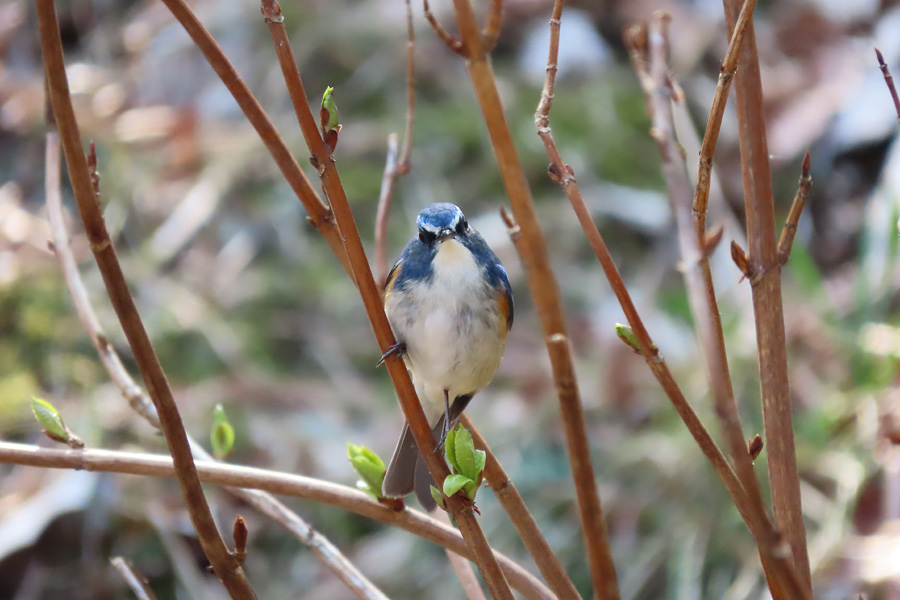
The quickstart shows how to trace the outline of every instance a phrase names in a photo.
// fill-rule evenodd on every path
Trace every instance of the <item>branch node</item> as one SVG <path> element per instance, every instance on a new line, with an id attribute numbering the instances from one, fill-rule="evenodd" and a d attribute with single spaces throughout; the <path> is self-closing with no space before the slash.
<path id="1" fill-rule="evenodd" d="M 281 11 L 281 8 L 278 2 L 274 0 L 262 0 L 260 9 L 266 23 L 284 23 L 284 17 Z"/>
<path id="2" fill-rule="evenodd" d="M 235 546 L 234 556 L 237 566 L 242 566 L 246 559 L 246 548 L 248 537 L 248 528 L 245 520 L 241 515 L 237 515 L 233 527 L 233 538 Z"/>
<path id="3" fill-rule="evenodd" d="M 464 56 L 465 52 L 462 41 L 457 37 L 450 34 L 437 20 L 431 10 L 428 0 L 423 0 L 423 11 L 426 19 L 438 36 L 450 50 L 459 55 Z"/>

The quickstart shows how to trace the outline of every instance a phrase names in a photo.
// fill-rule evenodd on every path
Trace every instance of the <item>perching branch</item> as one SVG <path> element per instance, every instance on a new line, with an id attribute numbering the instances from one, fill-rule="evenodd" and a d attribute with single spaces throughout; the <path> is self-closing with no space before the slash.
<path id="1" fill-rule="evenodd" d="M 779 240 L 778 247 L 778 255 L 781 265 L 786 264 L 789 259 L 794 239 L 799 222 L 800 217 L 810 190 L 812 179 L 810 173 L 810 153 L 807 151 L 804 156 L 801 168 L 801 175 L 797 191 L 793 201 Z"/>
<path id="2" fill-rule="evenodd" d="M 242 569 L 230 554 L 216 526 L 199 481 L 182 421 L 164 373 L 138 313 L 105 225 L 82 146 L 68 87 L 59 29 L 53 0 L 37 0 L 37 8 L 47 87 L 55 121 L 58 125 L 72 187 L 92 251 L 102 275 L 111 301 L 121 323 L 158 414 L 174 463 L 180 487 L 201 545 L 215 572 L 234 599 L 252 599 L 256 596 Z"/>
<path id="3" fill-rule="evenodd" d="M 415 111 L 415 77 L 414 60 L 415 38 L 411 0 L 406 0 L 407 30 L 408 35 L 406 73 L 407 104 L 405 128 L 399 159 L 397 157 L 399 143 L 397 135 L 393 133 L 388 136 L 388 149 L 377 208 L 374 239 L 375 245 L 376 280 L 380 290 L 384 288 L 389 270 L 387 254 L 387 229 L 395 184 L 399 176 L 409 173 Z"/>
<path id="4" fill-rule="evenodd" d="M 312 155 L 311 160 L 321 177 L 323 189 L 335 215 L 353 275 L 382 355 L 386 354 L 397 343 L 385 314 L 379 289 L 375 283 L 361 239 L 332 155 L 332 148 L 327 145 L 316 127 L 315 120 L 309 107 L 300 74 L 295 63 L 279 6 L 274 0 L 263 0 L 262 8 L 303 136 Z M 402 357 L 393 352 L 384 362 L 396 389 L 401 406 L 410 428 L 432 476 L 439 486 L 449 473 L 446 463 L 436 451 L 436 442 L 418 399 Z M 457 495 L 448 499 L 447 504 L 463 536 L 471 547 L 475 560 L 492 596 L 496 599 L 512 600 L 512 594 L 487 541 L 476 519 L 472 502 Z"/>
<path id="5" fill-rule="evenodd" d="M 739 57 L 741 67 L 734 76 L 735 100 L 738 123 L 749 256 L 749 262 L 753 271 L 761 274 L 757 282 L 751 286 L 756 325 L 763 418 L 769 476 L 776 526 L 790 544 L 793 561 L 807 596 L 812 595 L 812 588 L 805 526 L 801 504 L 800 481 L 795 452 L 791 395 L 788 373 L 779 259 L 777 246 L 773 194 L 759 62 L 752 20 L 747 26 Z M 741 6 L 740 0 L 724 0 L 725 14 L 729 35 L 733 35 Z"/>
<path id="6" fill-rule="evenodd" d="M 407 509 L 397 511 L 374 500 L 364 493 L 353 488 L 304 476 L 242 466 L 206 461 L 197 461 L 196 466 L 201 480 L 205 483 L 300 498 L 346 510 L 405 530 L 472 560 L 473 554 L 457 531 L 418 511 Z M 80 451 L 55 449 L 0 441 L 0 464 L 16 464 L 47 468 L 72 469 L 170 478 L 175 476 L 171 458 L 165 455 L 122 452 L 94 449 Z M 542 582 L 500 552 L 492 551 L 512 586 L 530 600 L 552 600 L 556 597 Z"/>
<path id="7" fill-rule="evenodd" d="M 64 278 L 78 316 L 110 377 L 133 409 L 154 427 L 160 429 L 160 422 L 154 404 L 134 381 L 122 363 L 115 349 L 105 336 L 92 305 L 71 250 L 63 216 L 59 180 L 59 135 L 53 130 L 47 133 L 46 176 L 47 209 L 53 241 L 52 246 L 63 271 Z M 372 583 L 327 539 L 271 495 L 257 490 L 232 489 L 227 490 L 248 503 L 280 524 L 301 542 L 362 600 L 386 600 L 384 594 Z M 212 462 L 212 457 L 189 435 L 188 440 L 195 458 Z"/>
<path id="8" fill-rule="evenodd" d="M 893 78 L 881 52 L 876 47 L 875 51 L 878 62 L 886 84 L 891 95 L 898 118 L 898 122 L 900 122 L 900 102 Z"/>

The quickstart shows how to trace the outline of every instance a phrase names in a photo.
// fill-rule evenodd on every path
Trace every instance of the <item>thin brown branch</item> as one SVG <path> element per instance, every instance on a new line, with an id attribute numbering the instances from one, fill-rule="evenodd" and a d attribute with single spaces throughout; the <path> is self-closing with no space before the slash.
<path id="1" fill-rule="evenodd" d="M 900 122 L 900 102 L 893 78 L 890 72 L 889 68 L 884 59 L 883 55 L 878 48 L 874 48 L 878 62 L 886 84 L 891 95 L 898 118 L 898 122 Z"/>
<path id="2" fill-rule="evenodd" d="M 487 22 L 482 32 L 483 40 L 483 46 L 486 53 L 491 53 L 496 46 L 500 33 L 502 22 L 502 18 L 503 0 L 492 0 L 488 15 Z"/>
<path id="3" fill-rule="evenodd" d="M 789 259 L 794 239 L 801 214 L 808 196 L 812 181 L 810 173 L 810 156 L 808 150 L 804 156 L 801 169 L 801 175 L 796 193 L 778 243 L 778 255 L 781 265 L 786 264 Z"/>
<path id="4" fill-rule="evenodd" d="M 737 67 L 739 54 L 747 24 L 751 22 L 757 0 L 744 0 L 738 19 L 722 64 L 700 152 L 697 181 L 693 202 L 693 212 L 696 230 L 701 234 L 705 232 L 707 212 L 711 181 L 711 172 L 713 157 L 719 134 L 730 88 Z"/>
<path id="5" fill-rule="evenodd" d="M 318 195 L 274 126 L 248 87 L 210 33 L 200 22 L 184 0 L 162 0 L 189 35 L 236 101 L 264 143 L 290 186 L 307 211 L 309 223 L 318 229 L 346 271 L 350 273 L 349 264 L 341 242 L 339 232 L 330 210 Z"/>
<path id="6" fill-rule="evenodd" d="M 364 493 L 352 488 L 304 476 L 211 461 L 197 461 L 197 469 L 202 482 L 255 492 L 260 491 L 303 499 L 349 511 L 400 528 L 473 560 L 473 555 L 458 531 L 418 511 L 407 509 L 397 511 L 372 499 Z M 0 441 L 0 464 L 15 464 L 46 468 L 72 469 L 170 478 L 175 476 L 171 458 L 165 455 L 123 452 L 95 449 L 78 451 L 53 449 Z M 555 598 L 551 591 L 534 576 L 501 553 L 493 552 L 513 587 L 530 600 L 551 600 Z"/>
<path id="7" fill-rule="evenodd" d="M 789 543 L 793 562 L 800 577 L 806 596 L 812 595 L 812 587 L 805 526 L 801 504 L 800 481 L 796 458 L 791 400 L 787 361 L 779 260 L 776 236 L 775 216 L 760 69 L 752 20 L 747 26 L 738 59 L 741 66 L 734 79 L 743 181 L 749 256 L 751 267 L 762 275 L 751 287 L 756 325 L 764 428 L 775 522 Z M 726 21 L 730 36 L 735 30 L 741 3 L 737 0 L 724 0 Z"/>
<path id="8" fill-rule="evenodd" d="M 542 575 L 555 595 L 561 600 L 580 600 L 580 595 L 539 529 L 519 492 L 481 434 L 468 417 L 464 413 L 461 417 L 462 424 L 471 431 L 476 448 L 486 451 L 486 463 L 484 475 L 492 491 L 515 527 L 518 534 Z"/>
<path id="9" fill-rule="evenodd" d="M 58 125 L 71 183 L 89 241 L 112 303 L 121 323 L 160 419 L 160 423 L 174 461 L 180 487 L 202 547 L 213 568 L 233 598 L 256 598 L 255 594 L 243 571 L 229 552 L 216 526 L 199 481 L 182 421 L 164 373 L 138 313 L 105 225 L 82 146 L 68 87 L 59 29 L 53 0 L 37 0 L 37 9 L 47 85 L 55 121 Z"/>
<path id="10" fill-rule="evenodd" d="M 380 292 L 376 284 L 347 198 L 329 148 L 318 132 L 294 58 L 278 4 L 272 0 L 263 0 L 262 9 L 303 136 L 312 155 L 311 159 L 322 180 L 323 189 L 335 215 L 353 275 L 382 355 L 395 346 L 396 341 L 384 311 Z M 449 473 L 446 463 L 436 451 L 436 442 L 418 399 L 402 357 L 393 353 L 384 363 L 393 382 L 406 419 L 433 478 L 440 485 Z M 461 533 L 473 552 L 475 560 L 492 596 L 497 600 L 513 598 L 508 584 L 476 519 L 472 502 L 456 494 L 446 501 Z"/>
<path id="11" fill-rule="evenodd" d="M 406 71 L 407 108 L 402 150 L 398 159 L 398 137 L 393 133 L 388 136 L 388 149 L 377 209 L 375 229 L 375 249 L 376 279 L 379 289 L 384 289 L 389 269 L 387 254 L 387 229 L 394 188 L 398 177 L 409 172 L 415 110 L 415 75 L 414 60 L 415 38 L 411 0 L 406 0 L 407 32 L 408 37 Z"/>
<path id="12" fill-rule="evenodd" d="M 390 209 L 392 203 L 394 186 L 398 177 L 397 158 L 399 139 L 396 133 L 391 133 L 388 137 L 388 148 L 377 208 L 374 237 L 375 249 L 376 277 L 378 287 L 383 290 L 386 284 L 389 268 L 387 253 L 387 232 Z"/>
<path id="13" fill-rule="evenodd" d="M 450 34 L 437 20 L 431 10 L 428 0 L 423 0 L 423 8 L 424 16 L 438 36 L 450 50 L 459 55 L 464 56 L 462 41 L 457 37 Z"/>
<path id="14" fill-rule="evenodd" d="M 595 594 L 602 600 L 619 599 L 618 579 L 613 561 L 599 495 L 594 477 L 581 402 L 576 381 L 561 302 L 544 240 L 518 157 L 506 124 L 490 65 L 480 53 L 480 62 L 474 59 L 472 53 L 482 52 L 466 33 L 472 26 L 474 20 L 468 0 L 455 0 L 458 20 L 469 50 L 469 70 L 481 103 L 521 235 L 516 245 L 522 255 L 544 332 L 558 394 L 581 515 L 584 540 Z M 567 190 L 575 181 L 572 171 L 561 159 L 550 134 L 549 117 L 556 79 L 560 29 L 563 0 L 556 0 L 550 21 L 551 40 L 549 46 L 545 82 L 535 117 L 535 124 L 552 162 L 551 174 Z"/>
<path id="15" fill-rule="evenodd" d="M 398 175 L 406 174 L 410 167 L 410 156 L 413 137 L 416 101 L 415 52 L 415 35 L 413 14 L 411 0 L 406 0 L 407 38 L 406 75 L 407 107 L 402 147 L 397 164 L 397 171 Z"/>
<path id="16" fill-rule="evenodd" d="M 501 176 L 521 233 L 518 244 L 545 339 L 558 396 L 581 519 L 583 538 L 593 583 L 599 597 L 605 599 L 618 599 L 618 587 L 590 453 L 581 401 L 576 379 L 568 334 L 559 291 L 550 261 L 546 242 L 538 220 L 531 194 L 503 109 L 493 72 L 471 4 L 468 0 L 454 0 L 458 26 L 461 33 L 467 68 L 474 87 L 499 165 Z"/>
<path id="17" fill-rule="evenodd" d="M 652 20 L 648 38 L 649 62 L 649 77 L 641 77 L 641 82 L 652 85 L 646 91 L 652 122 L 651 132 L 659 148 L 670 201 L 678 230 L 682 256 L 682 268 L 697 333 L 703 350 L 721 429 L 726 439 L 737 474 L 746 493 L 754 525 L 751 529 L 765 534 L 757 539 L 764 564 L 786 586 L 794 592 L 793 597 L 802 592 L 798 577 L 777 555 L 778 537 L 768 519 L 742 429 L 729 371 L 721 322 L 706 251 L 701 246 L 700 231 L 693 226 L 691 201 L 692 191 L 684 158 L 676 137 L 671 103 L 675 92 L 668 64 L 669 43 L 668 34 L 669 14 L 657 12 Z M 645 63 L 636 60 L 636 68 L 642 69 Z M 633 57 L 640 50 L 633 47 L 629 49 Z"/>
<path id="18" fill-rule="evenodd" d="M 156 600 L 156 597 L 149 585 L 147 580 L 136 572 L 131 564 L 122 557 L 113 557 L 110 562 L 119 572 L 137 598 L 139 600 Z"/>
<path id="19" fill-rule="evenodd" d="M 746 493 L 732 468 L 682 393 L 642 321 L 603 239 L 584 202 L 577 184 L 568 167 L 564 164 L 553 139 L 546 117 L 553 94 L 551 79 L 551 88 L 545 88 L 536 118 L 540 136 L 551 161 L 551 174 L 562 186 L 602 267 L 634 333 L 641 353 L 698 445 L 713 467 L 754 536 L 763 536 L 767 533 L 753 517 L 751 505 Z M 632 38 L 629 47 L 640 43 L 646 48 L 646 31 L 638 28 L 625 32 Z M 650 75 L 643 66 L 637 71 L 643 83 L 650 82 Z M 521 237 L 520 232 L 513 230 L 510 235 L 515 243 Z M 507 225 L 513 227 L 514 223 L 505 215 Z M 552 54 L 548 63 L 553 64 Z M 548 75 L 552 75 L 552 70 L 548 68 Z M 557 27 L 552 20 L 551 27 Z"/>
<path id="20" fill-rule="evenodd" d="M 452 568 L 461 584 L 464 592 L 468 600 L 487 600 L 471 562 L 463 557 L 448 549 L 445 551 Z M 441 522 L 450 525 L 451 523 L 449 516 L 445 511 L 437 511 L 435 518 Z"/>
<path id="21" fill-rule="evenodd" d="M 159 418 L 152 402 L 131 377 L 113 346 L 109 342 L 103 332 L 72 254 L 64 221 L 59 186 L 59 139 L 55 130 L 47 133 L 47 208 L 55 254 L 60 262 L 66 283 L 78 316 L 110 377 L 134 410 L 154 427 L 160 428 Z M 384 594 L 370 581 L 326 538 L 316 531 L 298 515 L 290 510 L 270 494 L 256 490 L 231 489 L 229 491 L 281 525 L 311 550 L 314 555 L 324 564 L 361 600 L 386 600 Z M 212 457 L 194 440 L 187 436 L 194 455 L 198 460 L 213 461 Z"/>

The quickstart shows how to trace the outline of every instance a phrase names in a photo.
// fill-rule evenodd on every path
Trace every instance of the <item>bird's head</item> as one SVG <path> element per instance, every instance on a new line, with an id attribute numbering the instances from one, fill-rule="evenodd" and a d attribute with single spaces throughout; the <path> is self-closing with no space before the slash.
<path id="1" fill-rule="evenodd" d="M 451 203 L 436 203 L 427 207 L 420 212 L 417 219 L 417 223 L 420 241 L 430 246 L 436 243 L 459 237 L 464 238 L 469 234 L 469 225 L 463 213 L 459 207 Z"/>

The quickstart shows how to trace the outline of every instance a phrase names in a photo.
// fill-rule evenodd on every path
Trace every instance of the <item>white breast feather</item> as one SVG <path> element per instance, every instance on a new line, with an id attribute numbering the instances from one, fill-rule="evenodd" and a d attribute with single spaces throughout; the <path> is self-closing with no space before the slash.
<path id="1" fill-rule="evenodd" d="M 391 292 L 386 307 L 397 338 L 406 341 L 407 358 L 420 399 L 430 422 L 434 425 L 444 412 L 443 390 L 448 387 L 451 402 L 458 395 L 476 392 L 488 384 L 496 372 L 505 344 L 505 327 L 498 322 L 506 317 L 499 313 L 495 300 L 496 291 L 484 279 L 470 252 L 456 239 L 441 242 L 433 262 L 434 273 L 431 282 L 410 285 L 407 290 Z"/>

